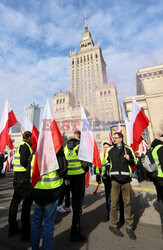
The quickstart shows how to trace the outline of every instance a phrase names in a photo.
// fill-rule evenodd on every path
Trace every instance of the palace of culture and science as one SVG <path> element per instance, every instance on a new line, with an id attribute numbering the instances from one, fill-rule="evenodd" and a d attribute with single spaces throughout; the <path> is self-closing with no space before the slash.
<path id="1" fill-rule="evenodd" d="M 85 30 L 82 34 L 82 39 L 80 42 L 80 51 L 78 52 L 74 51 L 70 53 L 70 88 L 69 92 L 63 92 L 55 93 L 53 99 L 53 113 L 55 120 L 59 122 L 61 131 L 65 131 L 65 135 L 72 136 L 73 130 L 80 129 L 80 123 L 81 117 L 80 106 L 81 104 L 84 108 L 87 116 L 89 120 L 95 122 L 96 127 L 93 131 L 95 139 L 100 150 L 103 140 L 107 142 L 109 125 L 107 129 L 102 128 L 102 124 L 117 124 L 122 121 L 122 116 L 121 107 L 118 101 L 117 96 L 117 92 L 115 84 L 107 82 L 106 65 L 105 61 L 103 57 L 102 52 L 100 45 L 94 44 L 90 31 L 88 29 L 86 17 L 85 18 Z M 101 123 L 101 129 L 97 129 L 97 123 L 99 127 Z M 78 123 L 79 127 L 76 127 Z"/>

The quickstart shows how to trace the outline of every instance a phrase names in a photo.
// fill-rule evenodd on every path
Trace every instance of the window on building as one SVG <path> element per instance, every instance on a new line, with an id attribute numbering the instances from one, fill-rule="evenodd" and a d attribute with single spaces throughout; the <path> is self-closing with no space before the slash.
<path id="1" fill-rule="evenodd" d="M 65 97 L 63 100 L 63 103 L 65 103 Z"/>
<path id="2" fill-rule="evenodd" d="M 106 95 L 106 91 L 104 91 L 104 95 Z"/>
<path id="3" fill-rule="evenodd" d="M 58 105 L 59 101 L 57 98 L 57 103 Z"/>
<path id="4" fill-rule="evenodd" d="M 62 103 L 62 99 L 60 99 L 60 103 Z"/>
<path id="5" fill-rule="evenodd" d="M 102 96 L 102 94 L 104 93 L 100 92 L 100 96 Z"/>
<path id="6" fill-rule="evenodd" d="M 110 90 L 108 90 L 108 94 L 110 94 Z"/>
<path id="7" fill-rule="evenodd" d="M 74 60 L 72 60 L 72 65 L 74 65 Z"/>
<path id="8" fill-rule="evenodd" d="M 98 56 L 99 55 L 95 54 L 95 58 L 98 58 Z"/>

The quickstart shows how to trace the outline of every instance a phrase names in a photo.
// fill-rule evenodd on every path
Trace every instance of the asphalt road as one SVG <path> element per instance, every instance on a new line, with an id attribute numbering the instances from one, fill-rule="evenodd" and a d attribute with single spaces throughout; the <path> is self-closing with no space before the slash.
<path id="1" fill-rule="evenodd" d="M 109 231 L 109 224 L 106 217 L 104 189 L 100 188 L 96 196 L 92 194 L 95 188 L 95 184 L 90 186 L 86 191 L 86 193 L 83 208 L 83 212 L 81 220 L 81 230 L 83 234 L 87 236 L 87 241 L 85 242 L 72 243 L 69 241 L 72 213 L 67 213 L 63 215 L 57 213 L 57 219 L 54 234 L 54 249 L 57 250 L 100 250 L 104 249 L 117 250 L 123 249 L 124 250 L 134 249 L 153 250 L 163 250 L 163 241 L 161 238 L 161 231 L 160 220 L 158 212 L 158 205 L 156 199 L 156 194 L 153 192 L 148 192 L 150 189 L 149 184 L 144 183 L 142 189 L 141 187 L 132 192 L 132 200 L 135 232 L 137 236 L 136 242 L 130 239 L 125 230 L 125 225 L 120 229 L 124 234 L 124 238 L 119 238 Z M 0 250 L 17 250 L 30 249 L 30 243 L 23 243 L 19 242 L 19 235 L 11 238 L 7 238 L 8 228 L 8 209 L 12 197 L 13 191 L 12 185 L 13 173 L 7 173 L 4 179 L 0 178 Z M 20 223 L 20 218 L 21 204 L 18 211 L 18 220 Z"/>

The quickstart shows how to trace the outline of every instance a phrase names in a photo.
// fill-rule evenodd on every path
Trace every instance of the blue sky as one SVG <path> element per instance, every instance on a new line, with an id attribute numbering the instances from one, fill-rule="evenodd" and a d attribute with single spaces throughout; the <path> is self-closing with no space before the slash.
<path id="1" fill-rule="evenodd" d="M 0 0 L 0 87 L 1 91 L 0 106 L 0 117 L 7 97 L 17 117 L 21 122 L 23 115 L 23 107 L 33 102 L 38 103 L 44 107 L 47 96 L 52 101 L 53 94 L 61 90 L 66 91 L 69 87 L 69 52 L 75 49 L 79 50 L 79 46 L 81 38 L 81 34 L 84 30 L 84 15 L 87 14 L 88 27 L 92 35 L 94 43 L 100 43 L 107 66 L 108 81 L 115 81 L 117 87 L 119 100 L 123 100 L 125 97 L 136 94 L 136 73 L 139 68 L 163 63 L 163 1 L 154 1 L 150 0 L 140 1 L 129 0 L 125 1 L 121 0 L 114 1 L 110 0 L 88 0 L 56 0 Z"/>

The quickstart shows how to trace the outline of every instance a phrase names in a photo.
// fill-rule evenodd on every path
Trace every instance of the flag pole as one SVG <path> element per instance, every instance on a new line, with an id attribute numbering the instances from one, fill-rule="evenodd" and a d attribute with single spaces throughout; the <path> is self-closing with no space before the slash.
<path id="1" fill-rule="evenodd" d="M 17 125 L 22 135 L 23 135 L 22 131 L 18 122 L 17 121 Z"/>

